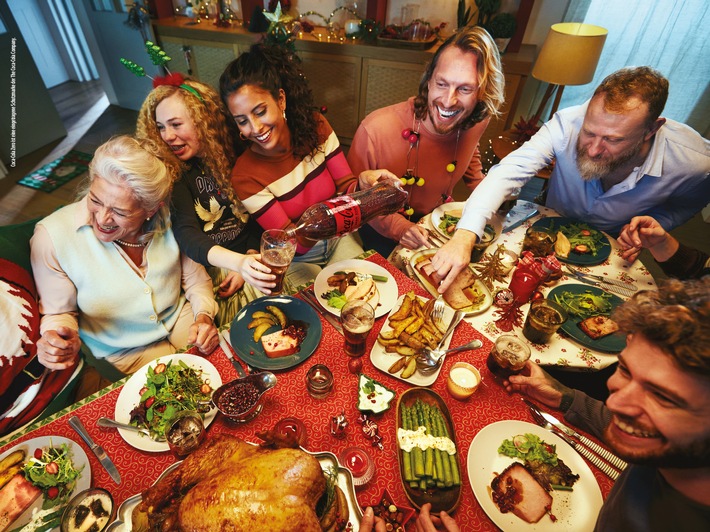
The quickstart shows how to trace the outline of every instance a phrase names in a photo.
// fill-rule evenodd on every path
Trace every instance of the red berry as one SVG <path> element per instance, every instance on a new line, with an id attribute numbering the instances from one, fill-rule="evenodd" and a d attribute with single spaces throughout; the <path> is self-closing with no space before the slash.
<path id="1" fill-rule="evenodd" d="M 145 402 L 145 406 L 146 408 L 150 408 L 153 404 L 155 401 L 155 397 L 149 397 Z"/>
<path id="2" fill-rule="evenodd" d="M 38 460 L 41 460 L 43 455 L 43 451 L 41 448 L 37 448 L 34 452 L 34 458 Z"/>
<path id="3" fill-rule="evenodd" d="M 51 486 L 47 491 L 47 495 L 49 499 L 55 499 L 59 494 L 59 489 L 55 486 Z"/>
<path id="4" fill-rule="evenodd" d="M 362 361 L 359 357 L 354 357 L 349 360 L 348 365 L 348 370 L 353 374 L 358 374 L 361 372 L 362 368 Z"/>
<path id="5" fill-rule="evenodd" d="M 52 475 L 56 475 L 59 471 L 59 467 L 57 463 L 55 462 L 50 462 L 50 463 L 46 465 L 45 470 L 48 474 Z"/>

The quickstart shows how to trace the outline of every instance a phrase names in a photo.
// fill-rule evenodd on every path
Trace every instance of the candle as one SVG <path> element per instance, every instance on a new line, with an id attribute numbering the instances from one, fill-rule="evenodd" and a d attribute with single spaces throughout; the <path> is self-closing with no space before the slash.
<path id="1" fill-rule="evenodd" d="M 346 35 L 350 36 L 358 32 L 359 30 L 359 22 L 360 21 L 352 19 L 354 20 L 350 20 L 346 21 L 345 26 L 345 31 Z"/>

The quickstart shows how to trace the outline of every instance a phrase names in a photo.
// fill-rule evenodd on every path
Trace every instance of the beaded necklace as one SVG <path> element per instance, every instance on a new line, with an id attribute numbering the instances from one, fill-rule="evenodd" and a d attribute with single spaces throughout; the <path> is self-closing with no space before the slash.
<path id="1" fill-rule="evenodd" d="M 132 248 L 139 248 L 147 246 L 147 242 L 143 243 L 130 243 L 119 239 L 116 239 L 113 241 L 123 246 L 129 247 Z"/>

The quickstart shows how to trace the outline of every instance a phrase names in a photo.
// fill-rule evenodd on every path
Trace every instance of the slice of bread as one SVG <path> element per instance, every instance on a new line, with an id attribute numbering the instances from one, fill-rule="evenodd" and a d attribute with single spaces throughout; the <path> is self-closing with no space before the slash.
<path id="1" fill-rule="evenodd" d="M 581 321 L 578 325 L 581 330 L 590 337 L 595 340 L 605 337 L 619 330 L 619 325 L 607 316 L 599 315 L 587 318 Z"/>

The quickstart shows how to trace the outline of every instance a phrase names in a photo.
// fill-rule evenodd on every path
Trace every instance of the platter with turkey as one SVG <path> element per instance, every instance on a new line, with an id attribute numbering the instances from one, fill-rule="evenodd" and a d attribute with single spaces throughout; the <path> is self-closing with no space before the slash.
<path id="1" fill-rule="evenodd" d="M 273 441 L 258 446 L 229 434 L 217 434 L 209 439 L 197 450 L 182 461 L 172 465 L 149 488 L 125 501 L 118 510 L 117 519 L 107 530 L 121 532 L 201 530 L 230 530 L 235 532 L 261 530 L 332 532 L 358 530 L 362 512 L 357 503 L 352 476 L 349 470 L 340 466 L 335 455 L 328 452 L 313 453 L 290 446 L 273 445 Z"/>

